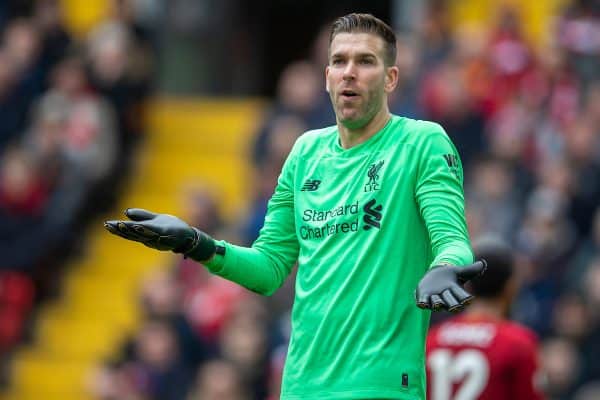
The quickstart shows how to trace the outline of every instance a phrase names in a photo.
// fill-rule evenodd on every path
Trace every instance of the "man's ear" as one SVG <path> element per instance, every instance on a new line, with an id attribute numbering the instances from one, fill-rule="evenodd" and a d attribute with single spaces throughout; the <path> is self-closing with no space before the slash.
<path id="1" fill-rule="evenodd" d="M 384 88 L 385 92 L 389 94 L 390 93 L 394 91 L 398 84 L 399 75 L 399 71 L 398 67 L 394 65 L 390 67 L 386 67 L 386 72 Z"/>
<path id="2" fill-rule="evenodd" d="M 326 66 L 325 71 L 325 87 L 328 94 L 330 91 L 329 83 L 328 80 L 329 70 L 329 66 Z"/>

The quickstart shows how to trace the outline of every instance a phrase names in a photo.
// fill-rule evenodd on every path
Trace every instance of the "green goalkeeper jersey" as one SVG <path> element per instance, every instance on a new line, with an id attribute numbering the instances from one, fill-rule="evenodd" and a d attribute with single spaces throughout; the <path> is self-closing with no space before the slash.
<path id="1" fill-rule="evenodd" d="M 226 250 L 225 256 L 217 255 L 206 265 L 212 272 L 262 294 L 271 294 L 282 284 L 297 260 L 298 268 L 292 317 L 292 332 L 283 377 L 281 399 L 289 400 L 302 399 L 425 399 L 424 345 L 430 312 L 417 308 L 414 298 L 415 288 L 429 267 L 440 263 L 467 264 L 473 261 L 465 222 L 462 167 L 457 151 L 443 129 L 435 123 L 393 116 L 384 128 L 366 141 L 349 149 L 341 148 L 337 126 L 307 132 L 298 139 L 286 161 L 268 208 L 264 226 L 252 248 L 245 248 L 222 242 Z"/>

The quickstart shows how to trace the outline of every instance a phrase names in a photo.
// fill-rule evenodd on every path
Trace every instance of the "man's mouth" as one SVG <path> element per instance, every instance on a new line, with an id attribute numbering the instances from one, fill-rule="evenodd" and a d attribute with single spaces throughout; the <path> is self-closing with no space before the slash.
<path id="1" fill-rule="evenodd" d="M 352 90 L 350 90 L 346 89 L 341 92 L 341 97 L 345 99 L 349 99 L 358 97 L 359 95 L 358 93 Z"/>

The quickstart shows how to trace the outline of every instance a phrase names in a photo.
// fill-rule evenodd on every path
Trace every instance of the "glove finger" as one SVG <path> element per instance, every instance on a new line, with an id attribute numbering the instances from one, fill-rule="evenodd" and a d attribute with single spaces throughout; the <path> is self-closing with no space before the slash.
<path id="1" fill-rule="evenodd" d="M 449 289 L 445 289 L 441 294 L 441 296 L 443 300 L 448 311 L 453 312 L 459 311 L 462 307 L 462 306 Z"/>
<path id="2" fill-rule="evenodd" d="M 460 281 L 464 283 L 472 279 L 481 275 L 485 272 L 488 263 L 484 260 L 480 260 L 468 266 L 456 266 L 457 276 Z"/>
<path id="3" fill-rule="evenodd" d="M 125 210 L 125 215 L 129 218 L 134 221 L 143 221 L 155 218 L 158 214 L 152 212 L 144 209 L 138 208 L 129 208 Z"/>
<path id="4" fill-rule="evenodd" d="M 160 236 L 159 234 L 148 227 L 146 225 L 134 223 L 129 223 L 128 225 L 129 229 L 132 229 L 136 234 L 149 240 L 157 240 Z"/>
<path id="5" fill-rule="evenodd" d="M 474 297 L 460 286 L 458 285 L 454 285 L 450 287 L 450 290 L 454 296 L 462 306 L 467 305 L 474 299 Z"/>
<path id="6" fill-rule="evenodd" d="M 149 238 L 141 234 L 133 227 L 134 223 L 130 221 L 117 221 L 117 228 L 119 231 L 125 238 L 143 243 L 149 241 Z"/>
<path id="7" fill-rule="evenodd" d="M 444 306 L 444 302 L 440 296 L 436 294 L 432 295 L 431 294 L 430 304 L 431 302 L 431 307 L 432 311 L 437 311 L 441 310 Z"/>
<path id="8" fill-rule="evenodd" d="M 118 228 L 117 225 L 120 221 L 116 221 L 113 220 L 109 221 L 105 221 L 104 224 L 105 229 L 106 229 L 111 233 L 126 239 L 129 239 L 129 237 L 121 232 Z"/>
<path id="9" fill-rule="evenodd" d="M 418 307 L 424 309 L 429 309 L 430 307 L 429 297 L 425 294 L 420 294 L 418 289 L 417 291 L 416 289 L 415 296 L 416 302 Z"/>

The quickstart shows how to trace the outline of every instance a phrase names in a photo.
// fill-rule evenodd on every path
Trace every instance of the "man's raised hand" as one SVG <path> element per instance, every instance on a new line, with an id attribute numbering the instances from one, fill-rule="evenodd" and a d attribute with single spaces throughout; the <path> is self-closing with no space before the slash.
<path id="1" fill-rule="evenodd" d="M 104 223 L 105 228 L 110 232 L 125 239 L 140 242 L 151 248 L 183 254 L 198 261 L 205 261 L 209 259 L 215 254 L 216 246 L 214 239 L 205 233 L 189 225 L 177 217 L 167 214 L 159 214 L 139 208 L 129 208 L 124 213 L 130 220 L 109 220 Z"/>
<path id="2" fill-rule="evenodd" d="M 487 265 L 486 260 L 481 260 L 466 266 L 442 265 L 432 267 L 420 281 L 415 292 L 415 297 L 418 307 L 434 311 L 438 311 L 444 309 L 453 312 L 461 310 L 472 301 L 473 296 L 464 289 L 463 285 L 470 280 L 481 275 L 485 272 Z"/>

